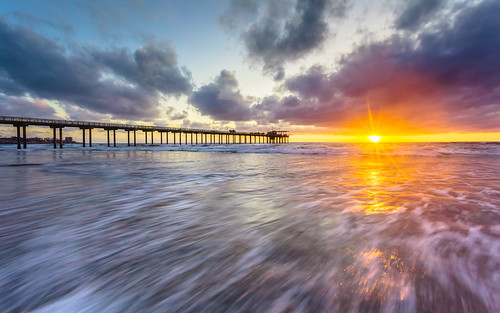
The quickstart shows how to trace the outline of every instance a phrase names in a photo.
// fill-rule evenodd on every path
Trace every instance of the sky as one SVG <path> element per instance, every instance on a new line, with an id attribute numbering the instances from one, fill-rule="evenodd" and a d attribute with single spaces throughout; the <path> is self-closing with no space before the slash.
<path id="1" fill-rule="evenodd" d="M 0 1 L 0 115 L 113 122 L 136 124 L 248 131 L 290 130 L 292 141 L 362 141 L 372 134 L 381 135 L 384 141 L 500 141 L 500 2 L 496 0 L 273 0 L 221 0 L 205 1 L 191 0 L 137 1 L 133 0 L 43 1 Z M 13 127 L 0 127 L 0 136 L 14 136 Z M 41 136 L 50 134 L 48 129 L 37 129 L 29 132 Z"/>

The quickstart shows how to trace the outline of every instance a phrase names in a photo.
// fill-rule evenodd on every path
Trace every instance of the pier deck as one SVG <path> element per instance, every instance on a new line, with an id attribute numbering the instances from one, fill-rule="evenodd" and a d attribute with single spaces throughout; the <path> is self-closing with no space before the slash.
<path id="1" fill-rule="evenodd" d="M 243 132 L 232 130 L 214 130 L 183 128 L 125 124 L 96 122 L 69 120 L 46 119 L 19 117 L 0 116 L 0 124 L 5 124 L 12 125 L 17 128 L 17 148 L 21 150 L 21 142 L 24 149 L 27 147 L 27 126 L 46 126 L 53 129 L 53 141 L 54 149 L 56 149 L 58 141 L 61 149 L 63 148 L 63 128 L 68 127 L 80 128 L 82 131 L 82 146 L 86 147 L 86 133 L 88 129 L 88 143 L 90 148 L 92 145 L 92 129 L 103 129 L 107 131 L 107 144 L 111 147 L 111 141 L 110 132 L 113 132 L 112 141 L 116 148 L 116 131 L 119 130 L 127 131 L 128 137 L 128 146 L 137 145 L 136 132 L 141 130 L 145 135 L 145 143 L 148 144 L 148 132 L 151 136 L 151 144 L 154 144 L 154 133 L 157 132 L 160 136 L 160 144 L 163 144 L 163 133 L 166 133 L 166 144 L 169 144 L 168 139 L 168 133 L 173 133 L 173 144 L 183 144 L 182 135 L 184 133 L 184 144 L 268 144 L 289 143 L 289 138 L 288 131 L 250 132 Z M 130 132 L 133 132 L 133 143 L 131 143 L 131 136 Z M 59 141 L 57 138 L 57 133 L 59 133 Z"/>

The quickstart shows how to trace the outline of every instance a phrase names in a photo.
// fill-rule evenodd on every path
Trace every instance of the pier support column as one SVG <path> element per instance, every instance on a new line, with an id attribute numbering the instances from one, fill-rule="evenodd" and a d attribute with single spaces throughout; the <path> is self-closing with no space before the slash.
<path id="1" fill-rule="evenodd" d="M 82 131 L 82 147 L 85 147 L 86 146 L 85 141 L 85 128 L 83 128 Z"/>
<path id="2" fill-rule="evenodd" d="M 186 132 L 185 134 L 185 142 L 186 146 L 188 143 L 188 139 L 187 138 L 188 134 Z"/>
<path id="3" fill-rule="evenodd" d="M 113 129 L 113 142 L 115 148 L 116 146 L 116 131 L 117 130 Z"/>
<path id="4" fill-rule="evenodd" d="M 60 127 L 59 130 L 60 135 L 59 133 L 60 140 L 59 142 L 60 144 L 60 149 L 63 149 L 63 134 L 62 129 L 64 128 Z"/>
<path id="5" fill-rule="evenodd" d="M 27 149 L 27 139 L 26 130 L 26 126 L 23 126 L 23 149 Z"/>
<path id="6" fill-rule="evenodd" d="M 144 131 L 145 135 L 145 144 L 147 144 L 147 131 Z"/>
<path id="7" fill-rule="evenodd" d="M 136 146 L 136 130 L 134 130 L 134 146 Z"/>
<path id="8" fill-rule="evenodd" d="M 107 146 L 110 147 L 110 136 L 109 129 L 107 129 Z"/>
<path id="9" fill-rule="evenodd" d="M 154 131 L 151 131 L 151 144 L 154 144 Z"/>
<path id="10" fill-rule="evenodd" d="M 130 145 L 130 130 L 128 130 L 127 133 L 127 137 L 128 141 L 127 142 L 129 147 Z"/>
<path id="11" fill-rule="evenodd" d="M 89 128 L 89 147 L 92 147 L 92 130 L 93 129 Z"/>
<path id="12" fill-rule="evenodd" d="M 21 149 L 21 142 L 20 135 L 21 137 L 20 130 L 20 126 L 16 126 L 17 128 L 17 149 Z"/>
<path id="13" fill-rule="evenodd" d="M 166 135 L 166 143 L 168 146 L 169 141 L 169 137 L 168 139 L 169 135 L 169 133 L 167 130 Z"/>
<path id="14" fill-rule="evenodd" d="M 159 133 L 160 137 L 160 145 L 164 144 L 163 143 L 163 138 L 161 130 Z"/>
<path id="15" fill-rule="evenodd" d="M 53 148 L 56 149 L 57 147 L 57 142 L 56 133 L 56 129 L 55 127 L 51 129 L 53 129 Z"/>
<path id="16" fill-rule="evenodd" d="M 193 133 L 190 133 L 190 134 L 191 139 L 190 137 L 191 145 L 193 145 Z"/>

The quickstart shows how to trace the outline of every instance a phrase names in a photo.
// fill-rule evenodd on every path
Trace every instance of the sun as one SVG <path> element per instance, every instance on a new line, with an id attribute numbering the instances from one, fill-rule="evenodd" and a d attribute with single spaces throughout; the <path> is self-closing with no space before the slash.
<path id="1" fill-rule="evenodd" d="M 374 135 L 370 135 L 372 136 L 369 136 L 369 140 L 372 142 L 376 143 L 380 141 L 381 140 L 381 136 Z"/>

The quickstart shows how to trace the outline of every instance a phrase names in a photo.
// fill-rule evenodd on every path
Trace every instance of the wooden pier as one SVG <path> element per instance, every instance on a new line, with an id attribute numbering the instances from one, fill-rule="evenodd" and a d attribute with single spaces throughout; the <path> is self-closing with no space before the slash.
<path id="1" fill-rule="evenodd" d="M 127 132 L 128 146 L 137 146 L 137 131 L 143 131 L 145 138 L 145 144 L 148 144 L 148 134 L 150 134 L 151 144 L 154 144 L 154 132 L 158 133 L 160 137 L 160 144 L 163 144 L 163 134 L 166 134 L 166 140 L 165 144 L 169 144 L 169 133 L 173 133 L 173 140 L 172 144 L 189 144 L 193 145 L 206 144 L 274 144 L 289 143 L 289 138 L 288 131 L 284 131 L 254 132 L 241 132 L 233 130 L 211 130 L 184 128 L 165 127 L 138 125 L 67 120 L 44 119 L 17 117 L 0 116 L 0 124 L 5 124 L 12 125 L 17 128 L 17 149 L 27 148 L 27 126 L 45 126 L 50 127 L 53 131 L 53 143 L 55 150 L 59 141 L 59 148 L 63 149 L 63 128 L 68 127 L 78 128 L 82 130 L 82 146 L 86 148 L 86 134 L 88 131 L 88 146 L 92 148 L 92 129 L 103 129 L 107 131 L 107 146 L 111 146 L 110 131 L 112 135 L 113 146 L 116 147 L 116 130 L 122 130 Z M 133 140 L 131 143 L 131 131 L 133 134 Z M 59 140 L 56 138 L 59 132 Z"/>

